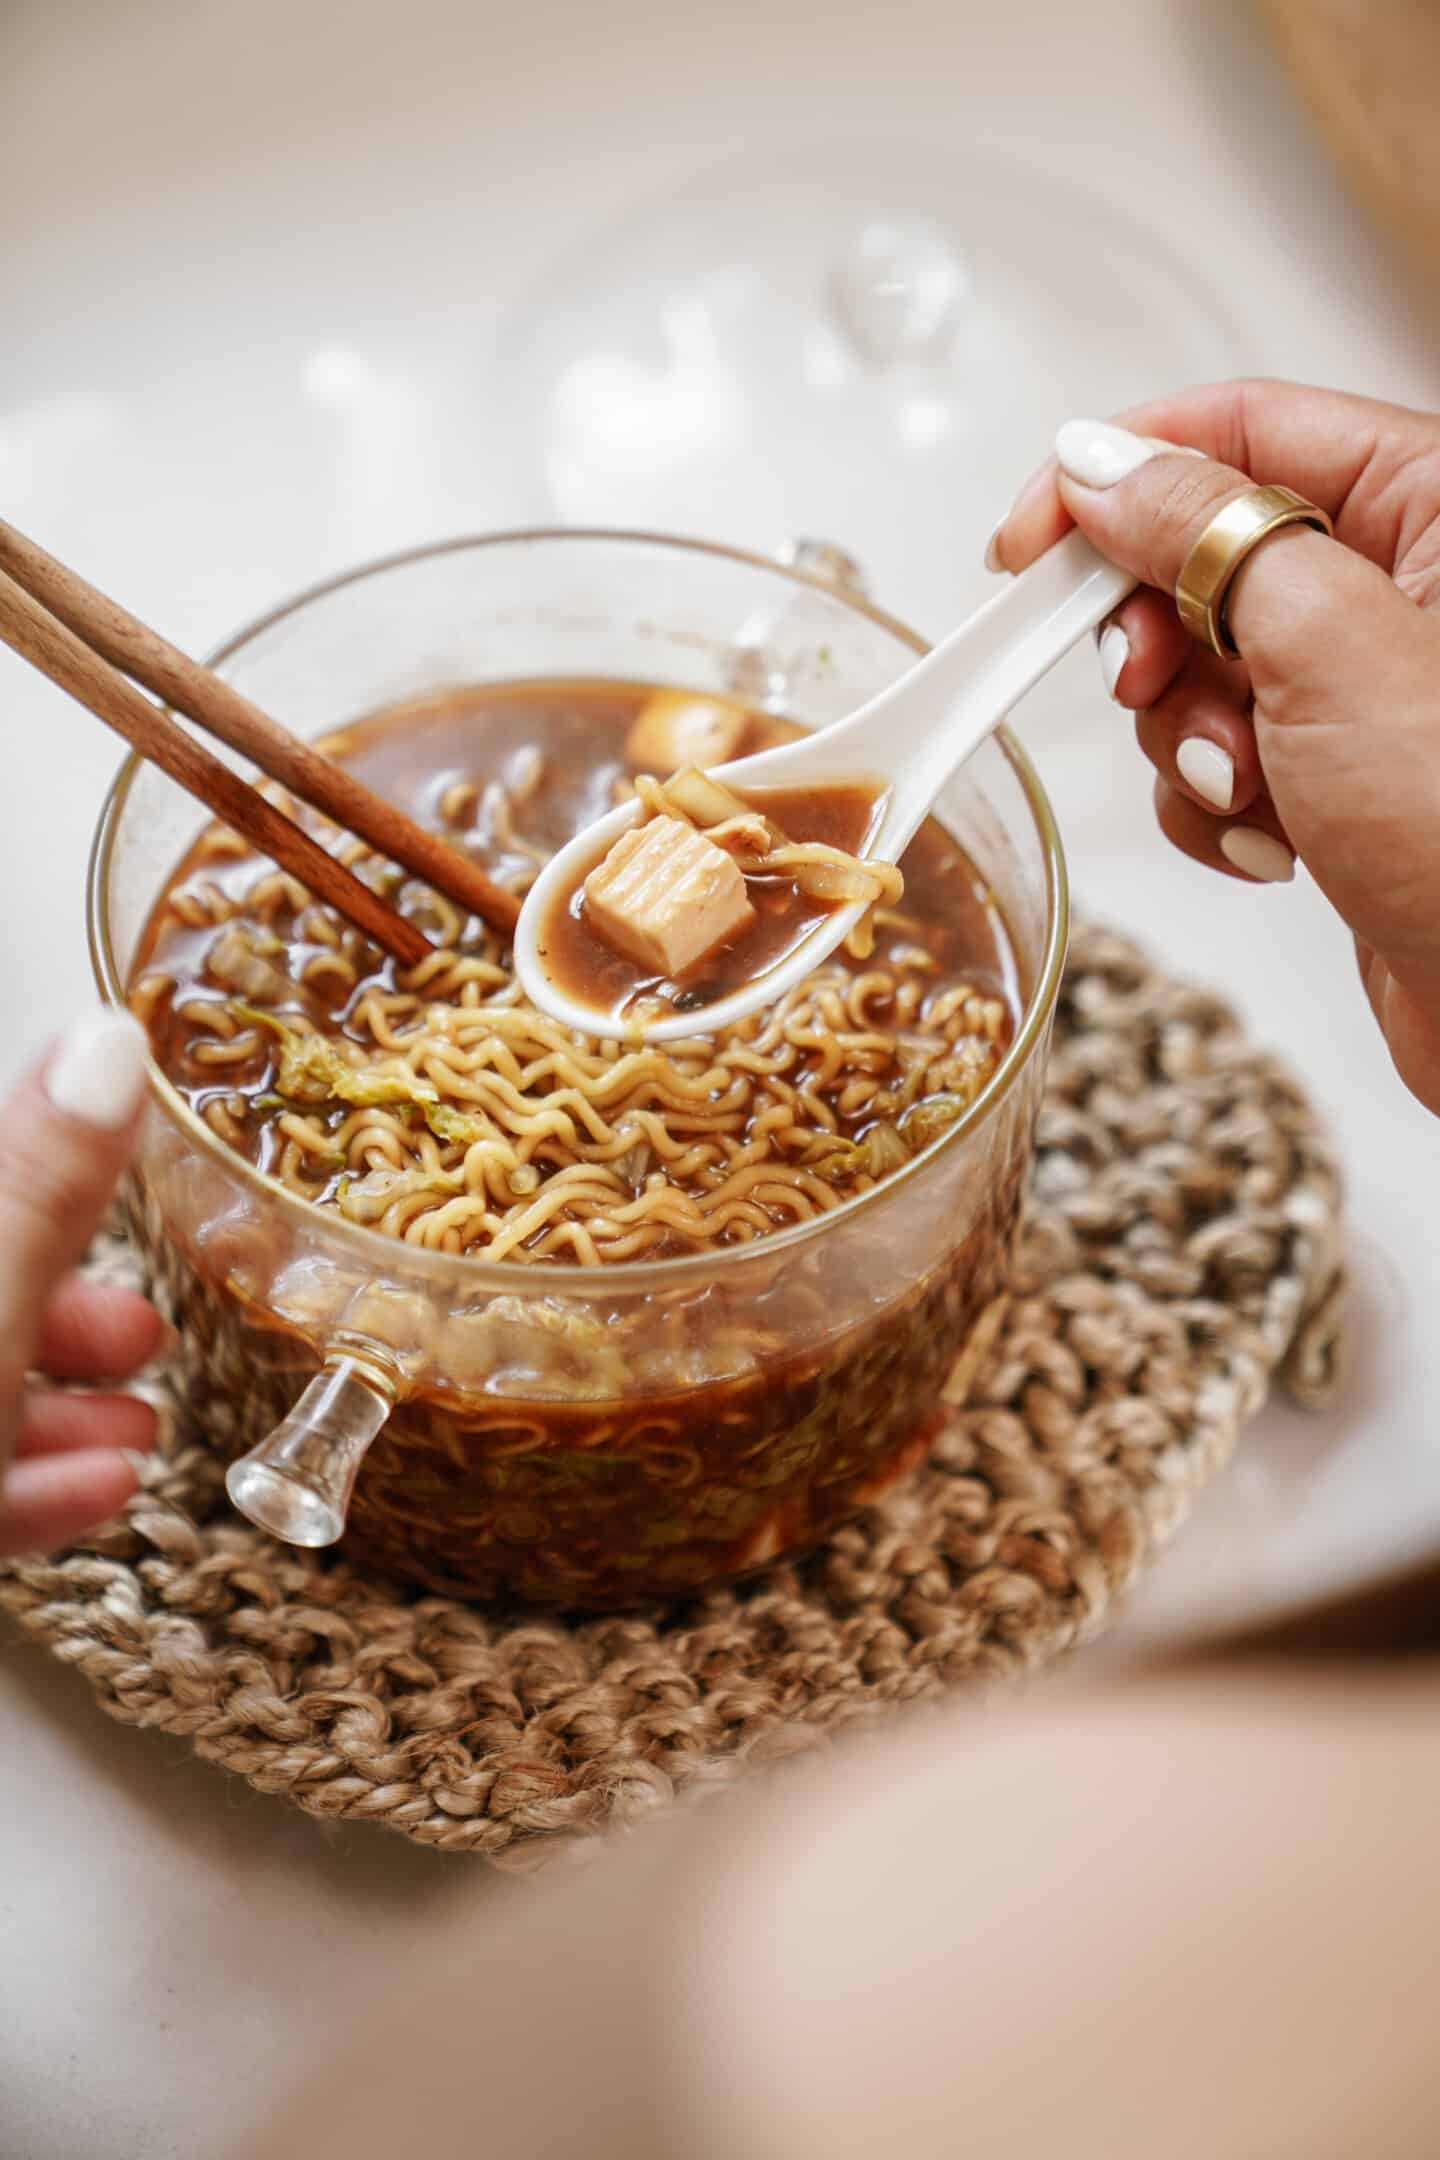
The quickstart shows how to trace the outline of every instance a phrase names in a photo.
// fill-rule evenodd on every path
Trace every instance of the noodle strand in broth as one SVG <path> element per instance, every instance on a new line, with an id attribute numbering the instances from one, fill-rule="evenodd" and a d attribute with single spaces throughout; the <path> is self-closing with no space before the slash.
<path id="1" fill-rule="evenodd" d="M 906 857 L 904 904 L 875 910 L 873 952 L 839 954 L 768 1009 L 713 1038 L 639 1047 L 578 1037 L 529 1005 L 512 976 L 508 946 L 490 929 L 295 805 L 282 803 L 442 947 L 412 970 L 399 969 L 288 875 L 258 860 L 229 831 L 208 830 L 182 864 L 148 926 L 131 996 L 167 1074 L 217 1136 L 306 1200 L 417 1246 L 499 1260 L 611 1265 L 745 1242 L 830 1211 L 892 1173 L 954 1121 L 990 1079 L 1009 1040 L 1016 992 L 1003 923 L 967 861 L 943 829 L 927 824 Z M 650 692 L 638 685 L 502 685 L 440 698 L 348 729 L 340 747 L 357 769 L 482 857 L 491 873 L 520 894 L 553 850 L 634 781 L 622 751 L 626 729 Z M 793 732 L 765 715 L 748 715 L 744 755 Z"/>

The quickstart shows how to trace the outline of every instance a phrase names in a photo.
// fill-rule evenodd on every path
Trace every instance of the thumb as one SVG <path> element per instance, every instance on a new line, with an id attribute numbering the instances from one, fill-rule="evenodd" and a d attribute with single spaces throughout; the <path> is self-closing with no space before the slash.
<path id="1" fill-rule="evenodd" d="M 1316 880 L 1355 932 L 1383 954 L 1396 978 L 1428 996 L 1440 994 L 1440 964 L 1433 927 L 1440 904 L 1440 624 L 1406 597 L 1379 567 L 1316 530 L 1296 525 L 1279 532 L 1254 549 L 1230 587 L 1225 618 L 1254 690 L 1254 724 L 1264 779 L 1290 840 Z M 1188 554 L 1219 508 L 1254 485 L 1242 471 L 1184 452 L 1174 452 L 1106 422 L 1074 421 L 1061 428 L 1056 443 L 1060 491 L 1067 510 L 1098 548 L 1146 583 L 1172 595 Z"/>

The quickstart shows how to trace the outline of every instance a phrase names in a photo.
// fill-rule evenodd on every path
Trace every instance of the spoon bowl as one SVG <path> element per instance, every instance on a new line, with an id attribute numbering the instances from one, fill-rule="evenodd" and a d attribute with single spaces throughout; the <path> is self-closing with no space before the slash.
<path id="1" fill-rule="evenodd" d="M 1006 717 L 1026 691 L 1131 592 L 1136 580 L 1102 556 L 1074 530 L 879 695 L 832 725 L 772 749 L 714 768 L 711 777 L 742 795 L 753 788 L 865 783 L 877 787 L 879 811 L 862 851 L 863 859 L 894 864 L 959 766 Z M 771 1004 L 812 971 L 844 941 L 866 910 L 863 901 L 840 905 L 825 915 L 787 953 L 734 990 L 695 1008 L 639 1018 L 631 1026 L 569 994 L 547 971 L 541 943 L 545 925 L 620 837 L 642 817 L 642 805 L 630 801 L 583 829 L 542 870 L 524 901 L 514 935 L 514 963 L 519 983 L 534 1004 L 567 1027 L 604 1039 L 623 1033 L 654 1043 L 708 1035 Z"/>

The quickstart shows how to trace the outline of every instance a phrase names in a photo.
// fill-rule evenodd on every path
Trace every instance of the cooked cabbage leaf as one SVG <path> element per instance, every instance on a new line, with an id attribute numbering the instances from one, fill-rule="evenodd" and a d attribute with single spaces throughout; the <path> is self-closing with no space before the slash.
<path id="1" fill-rule="evenodd" d="M 452 1144 L 468 1145 L 489 1135 L 489 1121 L 441 1101 L 436 1086 L 397 1061 L 381 1065 L 352 1063 L 329 1037 L 296 1029 L 273 1014 L 235 1002 L 235 1011 L 275 1035 L 278 1044 L 275 1089 L 280 1096 L 308 1100 L 318 1088 L 328 1097 L 357 1107 L 415 1105 L 436 1137 Z"/>

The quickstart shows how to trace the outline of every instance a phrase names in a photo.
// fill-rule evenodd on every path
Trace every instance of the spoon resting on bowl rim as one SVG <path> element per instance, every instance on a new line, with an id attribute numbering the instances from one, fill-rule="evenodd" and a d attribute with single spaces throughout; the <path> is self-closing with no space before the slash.
<path id="1" fill-rule="evenodd" d="M 893 866 L 956 771 L 1032 686 L 1131 592 L 1136 582 L 1073 530 L 898 679 L 853 714 L 808 735 L 713 769 L 706 777 L 741 798 L 780 789 L 791 800 L 807 789 L 864 788 L 873 809 L 855 854 L 862 863 Z M 558 912 L 572 911 L 590 876 L 650 813 L 645 799 L 627 801 L 577 834 L 540 872 L 523 903 L 514 936 L 514 966 L 520 985 L 534 1004 L 568 1027 L 592 1036 L 662 1042 L 712 1033 L 768 1006 L 812 971 L 854 931 L 872 902 L 854 899 L 824 911 L 774 962 L 712 998 L 694 990 L 666 1010 L 646 1001 L 632 1017 L 580 997 L 557 976 L 549 932 Z"/>

